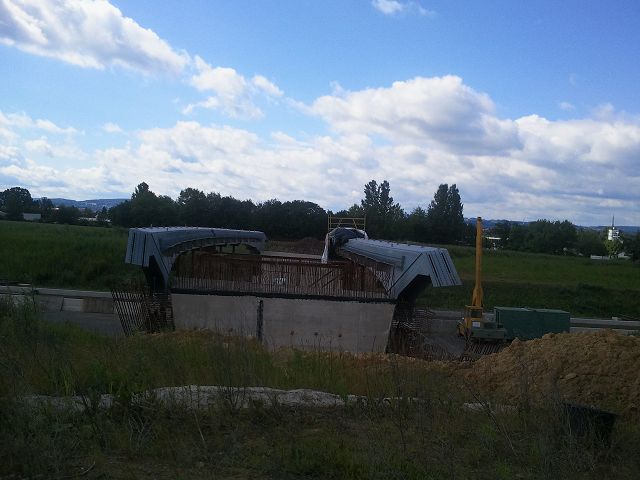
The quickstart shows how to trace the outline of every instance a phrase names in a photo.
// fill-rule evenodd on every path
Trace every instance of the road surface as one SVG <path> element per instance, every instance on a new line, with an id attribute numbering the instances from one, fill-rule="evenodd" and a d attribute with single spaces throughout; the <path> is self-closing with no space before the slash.
<path id="1" fill-rule="evenodd" d="M 59 311 L 44 311 L 41 316 L 47 321 L 54 323 L 70 323 L 78 326 L 84 329 L 105 335 L 112 336 L 123 336 L 124 334 L 119 320 L 116 314 L 94 313 L 81 312 Z"/>

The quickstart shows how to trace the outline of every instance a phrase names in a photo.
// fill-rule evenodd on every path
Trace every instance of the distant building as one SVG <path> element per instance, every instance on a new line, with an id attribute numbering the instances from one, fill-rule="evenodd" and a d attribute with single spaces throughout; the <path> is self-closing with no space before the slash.
<path id="1" fill-rule="evenodd" d="M 41 214 L 39 213 L 23 213 L 23 219 L 26 221 L 32 221 L 37 222 L 41 220 Z"/>
<path id="2" fill-rule="evenodd" d="M 41 214 L 39 213 L 23 213 L 22 216 L 24 221 L 30 221 L 37 222 L 41 221 Z M 6 218 L 7 216 L 6 212 L 0 211 L 0 218 Z"/>
<path id="3" fill-rule="evenodd" d="M 615 228 L 614 223 L 614 218 L 616 217 L 612 217 L 612 225 L 608 230 L 608 235 L 607 237 L 609 241 L 620 241 L 620 230 Z"/>
<path id="4" fill-rule="evenodd" d="M 497 236 L 484 236 L 483 238 L 489 243 L 492 249 L 496 250 L 499 246 L 502 240 L 502 238 Z"/>

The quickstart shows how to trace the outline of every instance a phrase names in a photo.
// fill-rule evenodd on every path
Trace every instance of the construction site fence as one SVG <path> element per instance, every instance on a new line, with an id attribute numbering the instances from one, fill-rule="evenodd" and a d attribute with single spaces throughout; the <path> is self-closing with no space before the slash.
<path id="1" fill-rule="evenodd" d="M 383 280 L 389 281 L 390 270 L 383 264 L 360 265 L 347 261 L 334 261 L 324 264 L 320 260 L 294 257 L 282 257 L 230 254 L 218 254 L 194 251 L 181 256 L 176 262 L 171 281 L 171 289 L 178 290 L 232 292 L 257 294 L 352 298 L 356 300 L 388 299 L 389 295 L 385 289 Z"/>
<path id="2" fill-rule="evenodd" d="M 328 215 L 328 232 L 336 228 L 342 227 L 351 228 L 355 228 L 361 230 L 365 230 L 366 224 L 366 217 L 343 217 Z"/>
<path id="3" fill-rule="evenodd" d="M 120 321 L 124 334 L 128 336 L 139 332 L 148 333 L 153 333 L 175 329 L 170 298 L 169 294 L 152 292 L 147 287 L 135 285 L 120 289 L 111 289 L 115 309 Z"/>

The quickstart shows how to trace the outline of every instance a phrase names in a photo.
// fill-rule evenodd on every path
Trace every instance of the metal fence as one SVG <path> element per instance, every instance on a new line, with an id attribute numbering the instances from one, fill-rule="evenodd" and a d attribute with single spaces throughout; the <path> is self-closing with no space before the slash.
<path id="1" fill-rule="evenodd" d="M 151 333 L 175 329 L 174 324 L 170 296 L 162 293 L 151 293 L 147 287 L 137 285 L 121 289 L 112 289 L 111 292 L 115 308 L 121 323 L 124 333 L 128 336 L 138 332 Z"/>
<path id="2" fill-rule="evenodd" d="M 342 227 L 351 228 L 355 228 L 361 230 L 365 230 L 366 224 L 366 217 L 344 217 L 328 215 L 328 233 L 335 228 Z"/>
<path id="3" fill-rule="evenodd" d="M 317 297 L 337 297 L 357 300 L 364 299 L 389 299 L 388 294 L 381 279 L 387 279 L 391 272 L 387 265 L 372 262 L 368 265 L 361 265 L 348 261 L 331 262 L 324 264 L 319 260 L 306 258 L 227 254 L 216 254 L 208 252 L 191 252 L 181 256 L 175 263 L 171 284 L 173 290 L 229 292 Z"/>
<path id="4" fill-rule="evenodd" d="M 432 323 L 435 316 L 434 312 L 427 308 L 417 307 L 409 302 L 399 302 L 396 306 L 391 326 L 388 347 L 388 352 L 400 354 L 430 360 L 452 360 L 456 357 L 444 347 L 431 341 Z"/>

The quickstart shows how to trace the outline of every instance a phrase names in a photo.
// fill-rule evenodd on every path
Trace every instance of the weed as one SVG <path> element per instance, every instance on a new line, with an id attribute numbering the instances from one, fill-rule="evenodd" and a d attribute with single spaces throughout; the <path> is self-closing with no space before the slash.
<path id="1" fill-rule="evenodd" d="M 100 337 L 68 325 L 52 325 L 41 322 L 31 306 L 3 299 L 0 303 L 0 475 L 63 477 L 86 472 L 89 478 L 126 476 L 196 478 L 226 476 L 242 477 L 379 479 L 502 478 L 599 478 L 606 473 L 613 478 L 637 478 L 640 473 L 640 427 L 630 419 L 620 420 L 611 434 L 611 447 L 574 435 L 559 405 L 528 402 L 528 407 L 509 413 L 495 409 L 480 394 L 467 390 L 453 368 L 400 357 L 356 356 L 345 353 L 282 350 L 271 354 L 249 339 L 231 339 L 203 331 L 114 338 Z M 362 400 L 342 408 L 287 407 L 270 402 L 246 402 L 245 387 L 258 385 L 279 388 L 310 388 L 363 396 Z M 222 385 L 224 401 L 191 409 L 188 402 L 157 397 L 149 390 L 170 385 Z M 28 406 L 22 399 L 25 393 L 82 395 L 83 411 L 46 406 Z M 116 399 L 110 409 L 100 405 L 101 394 L 112 393 Z M 485 406 L 481 412 L 468 412 L 462 406 L 473 400 Z M 533 380 L 524 376 L 522 389 L 524 397 L 534 391 L 526 385 Z"/>

